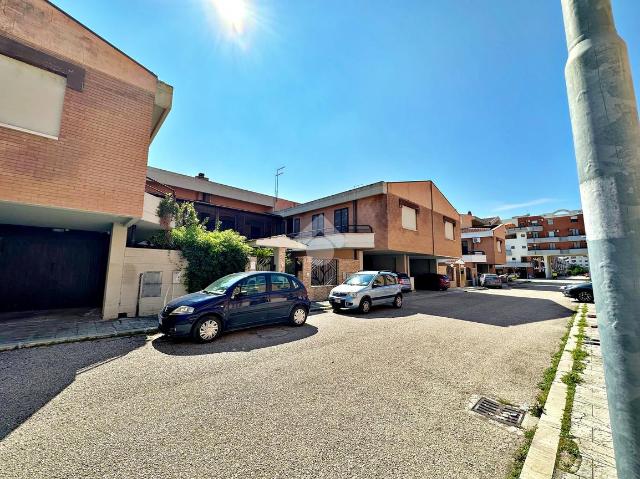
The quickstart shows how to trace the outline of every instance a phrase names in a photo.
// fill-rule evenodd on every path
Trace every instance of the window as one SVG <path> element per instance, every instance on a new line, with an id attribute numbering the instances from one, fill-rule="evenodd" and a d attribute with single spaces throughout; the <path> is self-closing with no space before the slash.
<path id="1" fill-rule="evenodd" d="M 525 235 L 527 234 L 524 233 L 520 234 L 521 239 L 522 238 L 524 238 L 527 236 Z"/>
<path id="2" fill-rule="evenodd" d="M 445 220 L 444 225 L 445 229 L 444 227 L 445 238 L 450 240 L 454 240 L 455 239 L 454 230 L 454 223 L 453 223 L 449 221 Z"/>
<path id="3" fill-rule="evenodd" d="M 315 286 L 337 285 L 338 269 L 338 263 L 337 259 L 326 259 L 312 258 L 311 271 L 311 285 Z"/>
<path id="4" fill-rule="evenodd" d="M 402 224 L 402 228 L 417 231 L 417 211 L 413 208 L 403 205 L 401 206 Z"/>
<path id="5" fill-rule="evenodd" d="M 570 222 L 575 223 L 579 222 L 578 221 L 578 220 L 577 216 L 574 216 L 570 218 Z"/>
<path id="6" fill-rule="evenodd" d="M 397 283 L 397 279 L 396 277 L 391 275 L 385 274 L 384 277 L 385 285 L 389 286 L 399 284 Z"/>
<path id="7" fill-rule="evenodd" d="M 521 246 L 522 249 L 526 249 L 528 247 L 526 246 Z"/>
<path id="8" fill-rule="evenodd" d="M 32 133 L 54 139 L 58 138 L 59 134 L 67 79 L 63 76 L 51 72 L 5 56 L 0 54 L 0 83 L 2 87 L 0 91 L 0 125 L 17 130 Z"/>
<path id="9" fill-rule="evenodd" d="M 554 224 L 554 220 L 552 219 L 547 219 L 547 223 L 550 225 L 553 225 Z"/>
<path id="10" fill-rule="evenodd" d="M 239 292 L 243 296 L 251 296 L 261 294 L 266 292 L 266 275 L 261 274 L 259 275 L 251 276 L 242 281 L 236 288 L 235 293 Z"/>
<path id="11" fill-rule="evenodd" d="M 322 235 L 323 234 L 324 226 L 324 215 L 325 214 L 321 213 L 320 214 L 316 214 L 312 216 L 312 231 L 314 236 Z"/>
<path id="12" fill-rule="evenodd" d="M 300 231 L 300 218 L 294 218 L 293 221 L 293 233 L 299 233 Z"/>
<path id="13" fill-rule="evenodd" d="M 271 277 L 271 288 L 273 292 L 293 289 L 295 286 L 291 284 L 290 279 L 286 276 L 279 274 L 272 274 Z"/>
<path id="14" fill-rule="evenodd" d="M 570 228 L 572 229 L 569 229 L 569 235 L 572 236 L 578 236 L 579 234 L 579 230 L 574 228 Z"/>
<path id="15" fill-rule="evenodd" d="M 498 240 L 497 243 L 497 248 L 498 252 L 502 252 L 502 241 Z"/>
<path id="16" fill-rule="evenodd" d="M 532 235 L 533 238 L 539 238 L 539 233 L 537 232 L 533 232 Z"/>
<path id="17" fill-rule="evenodd" d="M 250 228 L 250 239 L 262 238 L 264 236 L 262 232 L 262 227 L 258 226 L 253 226 L 253 224 Z"/>
<path id="18" fill-rule="evenodd" d="M 381 287 L 385 285 L 385 283 L 384 279 L 382 275 L 377 275 L 373 283 L 373 286 L 376 287 Z"/>
<path id="19" fill-rule="evenodd" d="M 538 225 L 538 221 L 536 220 L 532 220 L 531 223 L 533 225 Z"/>
<path id="20" fill-rule="evenodd" d="M 220 225 L 220 230 L 222 231 L 226 230 L 235 229 L 236 226 L 235 217 L 231 216 L 221 216 L 219 217 Z"/>
<path id="21" fill-rule="evenodd" d="M 581 242 L 573 242 L 573 247 L 576 248 L 581 248 L 582 246 L 581 247 Z"/>
<path id="22" fill-rule="evenodd" d="M 548 233 L 548 237 L 555 237 L 555 232 L 553 231 L 549 231 Z"/>
<path id="23" fill-rule="evenodd" d="M 334 228 L 339 232 L 343 233 L 348 232 L 348 208 L 342 208 L 334 211 Z"/>

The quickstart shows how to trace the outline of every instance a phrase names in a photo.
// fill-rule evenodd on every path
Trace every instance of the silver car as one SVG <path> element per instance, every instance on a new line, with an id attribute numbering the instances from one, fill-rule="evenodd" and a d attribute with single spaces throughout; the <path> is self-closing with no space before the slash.
<path id="1" fill-rule="evenodd" d="M 352 275 L 343 283 L 332 289 L 329 295 L 329 301 L 334 311 L 338 311 L 342 309 L 359 310 L 363 313 L 368 313 L 373 305 L 384 304 L 390 304 L 397 308 L 402 308 L 403 299 L 401 291 L 401 287 L 395 274 L 387 271 L 362 271 Z"/>

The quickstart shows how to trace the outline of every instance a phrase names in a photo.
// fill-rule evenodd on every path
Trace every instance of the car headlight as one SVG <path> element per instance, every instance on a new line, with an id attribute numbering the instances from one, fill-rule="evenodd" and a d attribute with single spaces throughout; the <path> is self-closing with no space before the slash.
<path id="1" fill-rule="evenodd" d="M 170 313 L 171 315 L 182 314 L 190 314 L 194 312 L 194 308 L 189 306 L 183 306 L 185 305 L 181 306 L 180 306 L 174 310 Z"/>

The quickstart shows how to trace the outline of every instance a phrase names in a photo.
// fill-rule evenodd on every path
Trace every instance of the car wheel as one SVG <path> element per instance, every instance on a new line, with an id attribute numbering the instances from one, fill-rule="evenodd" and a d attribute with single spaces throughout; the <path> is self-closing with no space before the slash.
<path id="1" fill-rule="evenodd" d="M 398 309 L 402 307 L 403 302 L 403 298 L 401 294 L 399 294 L 395 296 L 393 303 L 393 307 L 398 308 Z"/>
<path id="2" fill-rule="evenodd" d="M 307 309 L 301 306 L 296 306 L 291 313 L 290 318 L 291 323 L 295 326 L 300 326 L 304 325 L 307 319 Z"/>
<path id="3" fill-rule="evenodd" d="M 593 294 L 587 291 L 580 291 L 578 295 L 578 300 L 581 302 L 585 303 L 589 303 L 593 302 Z"/>
<path id="4" fill-rule="evenodd" d="M 337 314 L 340 313 L 341 309 L 338 307 L 332 307 L 332 311 Z"/>
<path id="5" fill-rule="evenodd" d="M 360 303 L 360 304 L 359 308 L 360 312 L 366 314 L 370 312 L 371 308 L 371 300 L 368 298 L 363 298 Z"/>
<path id="6" fill-rule="evenodd" d="M 205 316 L 196 323 L 192 331 L 193 338 L 198 342 L 204 343 L 212 341 L 218 337 L 222 329 L 221 323 L 219 319 L 212 316 Z"/>

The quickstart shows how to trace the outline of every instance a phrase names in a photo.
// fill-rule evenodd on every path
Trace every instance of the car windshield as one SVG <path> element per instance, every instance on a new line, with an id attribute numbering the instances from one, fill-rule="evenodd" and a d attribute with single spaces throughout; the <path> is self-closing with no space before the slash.
<path id="1" fill-rule="evenodd" d="M 357 286 L 364 286 L 370 283 L 373 278 L 374 278 L 374 274 L 354 274 L 346 280 L 344 284 L 348 285 Z"/>
<path id="2" fill-rule="evenodd" d="M 246 275 L 243 273 L 235 273 L 223 277 L 215 281 L 205 288 L 203 291 L 210 294 L 224 294 L 230 286 Z"/>
<path id="3" fill-rule="evenodd" d="M 489 279 L 494 279 L 499 277 L 497 275 L 489 274 L 488 274 L 484 276 L 486 277 L 484 278 Z"/>

